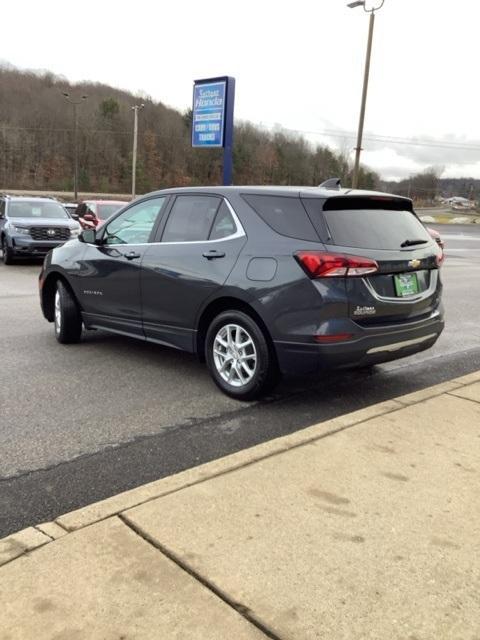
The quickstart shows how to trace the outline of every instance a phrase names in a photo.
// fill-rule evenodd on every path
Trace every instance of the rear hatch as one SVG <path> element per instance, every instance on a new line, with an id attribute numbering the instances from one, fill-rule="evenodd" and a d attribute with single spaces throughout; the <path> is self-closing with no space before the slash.
<path id="1" fill-rule="evenodd" d="M 372 261 L 378 266 L 373 272 L 362 277 L 345 277 L 350 317 L 362 326 L 419 320 L 430 315 L 438 305 L 441 288 L 438 266 L 441 258 L 441 250 L 414 213 L 409 200 L 379 196 L 358 197 L 348 196 L 338 196 L 324 200 L 309 198 L 302 199 L 308 213 L 328 251 L 337 254 L 362 257 Z"/>

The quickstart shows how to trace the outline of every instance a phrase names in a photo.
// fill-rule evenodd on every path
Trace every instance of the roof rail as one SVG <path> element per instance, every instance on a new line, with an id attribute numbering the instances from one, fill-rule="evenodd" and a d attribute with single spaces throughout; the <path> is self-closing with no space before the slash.
<path id="1" fill-rule="evenodd" d="M 340 190 L 341 188 L 341 179 L 339 178 L 330 178 L 320 184 L 319 187 L 320 188 L 328 189 L 333 190 Z"/>

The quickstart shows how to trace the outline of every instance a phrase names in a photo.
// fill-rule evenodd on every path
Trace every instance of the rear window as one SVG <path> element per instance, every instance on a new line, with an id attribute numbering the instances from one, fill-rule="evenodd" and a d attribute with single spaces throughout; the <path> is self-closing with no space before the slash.
<path id="1" fill-rule="evenodd" d="M 370 249 L 398 250 L 406 240 L 425 240 L 430 242 L 431 238 L 422 224 L 412 212 L 402 209 L 405 205 L 399 201 L 388 202 L 387 208 L 381 201 L 369 201 L 365 199 L 351 199 L 352 208 L 344 209 L 347 198 L 336 198 L 325 201 L 318 199 L 305 199 L 304 203 L 321 238 L 326 243 L 346 247 Z"/>
<path id="2" fill-rule="evenodd" d="M 126 203 L 119 204 L 118 202 L 114 204 L 99 204 L 97 208 L 97 212 L 99 217 L 103 220 L 107 219 L 122 208 Z"/>
<path id="3" fill-rule="evenodd" d="M 318 240 L 317 234 L 305 210 L 299 197 L 293 197 L 262 195 L 243 195 L 242 197 L 271 228 L 278 233 L 285 236 L 297 239 L 313 241 Z"/>
<path id="4" fill-rule="evenodd" d="M 405 241 L 424 240 L 429 243 L 431 239 L 426 230 L 414 214 L 408 211 L 376 210 L 337 210 L 337 211 L 323 211 L 330 234 L 332 243 L 339 246 L 369 249 L 399 250 Z"/>

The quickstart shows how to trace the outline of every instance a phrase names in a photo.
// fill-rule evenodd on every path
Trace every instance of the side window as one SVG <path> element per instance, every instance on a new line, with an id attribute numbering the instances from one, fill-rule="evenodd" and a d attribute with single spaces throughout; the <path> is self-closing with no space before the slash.
<path id="1" fill-rule="evenodd" d="M 5 216 L 5 202 L 4 200 L 0 200 L 0 219 L 3 219 Z"/>
<path id="2" fill-rule="evenodd" d="M 211 227 L 222 199 L 215 196 L 202 196 L 188 195 L 186 196 L 177 196 L 166 224 L 162 239 L 163 242 L 179 242 L 200 241 L 208 239 Z"/>
<path id="3" fill-rule="evenodd" d="M 233 235 L 237 230 L 235 222 L 225 201 L 223 201 L 218 211 L 210 233 L 209 239 L 214 240 L 221 239 Z"/>
<path id="4" fill-rule="evenodd" d="M 276 196 L 270 195 L 243 195 L 242 197 L 273 230 L 282 235 L 293 238 L 304 240 L 318 240 L 318 236 L 299 197 Z"/>
<path id="5" fill-rule="evenodd" d="M 139 203 L 129 208 L 107 225 L 105 230 L 104 241 L 107 244 L 140 244 L 147 243 L 159 213 L 165 203 L 166 197 L 160 197 Z"/>

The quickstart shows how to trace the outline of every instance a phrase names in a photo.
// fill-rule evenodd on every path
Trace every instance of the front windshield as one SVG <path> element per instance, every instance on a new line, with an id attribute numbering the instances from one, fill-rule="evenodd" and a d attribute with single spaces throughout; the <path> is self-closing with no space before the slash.
<path id="1" fill-rule="evenodd" d="M 8 204 L 8 217 L 15 218 L 30 218 L 34 219 L 38 218 L 57 219 L 68 219 L 69 217 L 63 206 L 56 202 L 52 201 L 27 201 L 13 201 Z"/>

